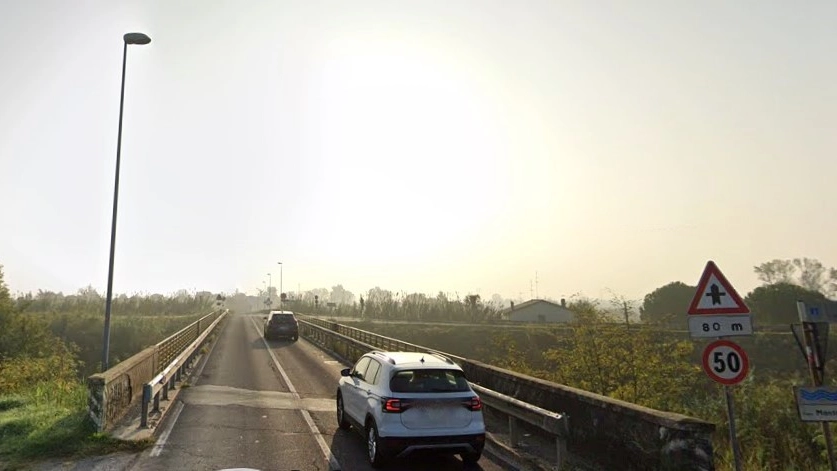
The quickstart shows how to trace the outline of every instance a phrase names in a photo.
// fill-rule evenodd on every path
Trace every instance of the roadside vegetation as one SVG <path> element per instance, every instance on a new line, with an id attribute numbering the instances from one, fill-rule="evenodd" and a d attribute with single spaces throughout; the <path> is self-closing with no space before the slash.
<path id="1" fill-rule="evenodd" d="M 735 469 L 727 432 L 728 424 L 723 390 L 705 375 L 695 357 L 707 343 L 673 338 L 664 331 L 648 326 L 627 326 L 608 323 L 593 309 L 587 315 L 600 317 L 598 323 L 587 319 L 574 322 L 570 329 L 551 333 L 552 340 L 543 346 L 540 362 L 525 361 L 519 351 L 533 345 L 501 336 L 495 336 L 491 350 L 486 353 L 490 362 L 527 374 L 659 410 L 676 412 L 706 420 L 717 425 L 713 442 L 718 470 Z M 737 430 L 746 470 L 810 470 L 827 469 L 820 427 L 803 423 L 799 418 L 792 392 L 792 385 L 807 384 L 802 375 L 804 365 L 800 359 L 799 373 L 791 371 L 782 374 L 762 372 L 757 363 L 743 384 L 733 387 Z M 784 351 L 785 355 L 799 355 L 795 349 Z"/>
<path id="2" fill-rule="evenodd" d="M 484 362 L 533 376 L 656 409 L 680 413 L 712 422 L 717 426 L 713 439 L 717 470 L 733 470 L 733 460 L 728 438 L 726 408 L 722 389 L 708 378 L 700 367 L 699 354 L 708 341 L 693 341 L 685 334 L 651 325 L 616 323 L 600 308 L 586 301 L 569 305 L 578 311 L 585 303 L 590 311 L 568 326 L 511 326 L 505 329 L 478 325 L 467 329 L 457 326 L 422 323 L 398 324 L 365 321 L 346 323 L 355 327 Z M 809 385 L 803 360 L 793 340 L 771 333 L 757 333 L 750 343 L 758 346 L 758 350 L 750 354 L 752 367 L 748 378 L 740 385 L 733 387 L 739 438 L 747 470 L 828 470 L 823 438 L 819 425 L 805 424 L 799 418 L 792 392 L 793 385 Z M 781 371 L 761 368 L 761 360 L 782 359 L 787 368 Z M 837 365 L 833 359 L 828 364 L 826 378 L 837 376 Z"/>
<path id="3" fill-rule="evenodd" d="M 148 443 L 123 442 L 96 432 L 87 417 L 87 390 L 84 379 L 99 370 L 103 327 L 104 299 L 89 287 L 72 296 L 41 291 L 36 294 L 24 294 L 13 300 L 5 283 L 0 265 L 0 469 L 15 469 L 32 460 L 53 457 L 98 455 L 120 450 L 136 450 L 146 447 Z M 118 296 L 112 310 L 110 364 L 114 365 L 184 327 L 211 309 L 213 297 L 180 293 L 173 296 L 150 295 Z"/>

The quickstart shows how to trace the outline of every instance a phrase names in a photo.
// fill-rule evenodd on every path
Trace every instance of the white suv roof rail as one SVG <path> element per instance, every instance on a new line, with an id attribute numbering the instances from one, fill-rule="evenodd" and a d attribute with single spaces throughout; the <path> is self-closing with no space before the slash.
<path id="1" fill-rule="evenodd" d="M 435 357 L 443 361 L 448 364 L 452 365 L 456 365 L 455 362 L 445 355 L 435 351 L 431 350 L 427 350 L 426 352 L 415 352 Z M 395 359 L 386 352 L 378 350 L 373 350 L 368 353 L 374 355 L 380 357 L 391 364 L 395 365 L 396 363 Z"/>
<path id="2" fill-rule="evenodd" d="M 455 364 L 451 359 L 444 355 L 438 352 L 434 351 L 433 351 L 428 352 L 432 355 L 437 357 L 441 359 L 447 363 L 452 365 Z"/>
<path id="3" fill-rule="evenodd" d="M 382 357 L 387 361 L 392 364 L 396 364 L 395 360 L 384 352 L 376 350 L 374 350 L 370 352 L 371 354 L 376 355 Z"/>

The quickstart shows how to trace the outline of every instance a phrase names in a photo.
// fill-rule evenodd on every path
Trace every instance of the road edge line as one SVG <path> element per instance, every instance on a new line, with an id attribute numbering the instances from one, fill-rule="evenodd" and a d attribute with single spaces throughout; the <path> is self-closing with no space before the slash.
<path id="1" fill-rule="evenodd" d="M 178 418 L 184 407 L 184 403 L 182 401 L 178 401 L 175 407 L 174 415 L 166 426 L 149 454 L 152 458 L 160 456 L 164 448 L 168 438 Z"/>

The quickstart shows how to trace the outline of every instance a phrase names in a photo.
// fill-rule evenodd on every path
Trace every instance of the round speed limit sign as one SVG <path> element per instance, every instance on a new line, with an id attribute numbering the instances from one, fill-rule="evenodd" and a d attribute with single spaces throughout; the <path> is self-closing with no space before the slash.
<path id="1" fill-rule="evenodd" d="M 739 345 L 727 340 L 718 340 L 709 344 L 705 349 L 703 353 L 702 362 L 703 369 L 710 378 L 719 383 L 725 385 L 733 385 L 739 383 L 747 376 L 749 369 L 749 360 L 745 352 Z"/>

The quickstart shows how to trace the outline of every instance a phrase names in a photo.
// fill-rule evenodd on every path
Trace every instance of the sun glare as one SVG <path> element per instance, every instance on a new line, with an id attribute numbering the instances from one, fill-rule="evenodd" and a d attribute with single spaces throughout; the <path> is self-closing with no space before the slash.
<path id="1" fill-rule="evenodd" d="M 391 43 L 385 48 L 348 40 L 344 43 L 336 43 L 318 77 L 314 100 L 319 108 L 319 126 L 328 131 L 320 146 L 324 155 L 340 156 L 338 187 L 345 189 L 338 204 L 349 214 L 369 213 L 367 230 L 345 235 L 356 240 L 346 241 L 384 258 L 395 252 L 421 258 L 458 245 L 474 235 L 503 208 L 502 176 L 505 163 L 500 160 L 504 136 L 490 112 L 490 98 L 470 87 L 467 75 L 451 61 L 444 61 L 404 44 Z"/>

